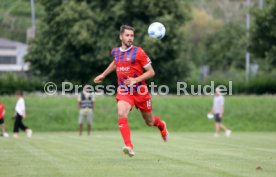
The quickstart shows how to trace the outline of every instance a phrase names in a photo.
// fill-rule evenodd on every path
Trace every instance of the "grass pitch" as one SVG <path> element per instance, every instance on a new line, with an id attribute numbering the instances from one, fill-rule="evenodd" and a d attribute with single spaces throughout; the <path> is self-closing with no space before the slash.
<path id="1" fill-rule="evenodd" d="M 41 133 L 34 132 L 34 136 L 30 139 L 22 132 L 19 139 L 9 138 L 8 139 L 0 138 L 0 176 L 11 177 L 76 177 L 94 177 L 110 176 L 115 177 L 144 177 L 148 176 L 153 177 L 181 177 L 185 176 L 190 177 L 275 177 L 276 171 L 276 133 L 238 133 L 234 132 L 232 137 L 227 138 L 222 135 L 217 138 L 213 137 L 212 133 L 171 133 L 169 143 L 163 143 L 158 131 L 147 132 L 133 131 L 132 134 L 136 154 L 134 158 L 130 158 L 122 153 L 121 149 L 123 144 L 119 131 L 111 131 L 107 132 L 92 132 L 91 136 L 84 135 L 79 137 L 77 132 Z"/>
<path id="2" fill-rule="evenodd" d="M 188 96 L 153 96 L 153 113 L 157 115 L 168 124 L 170 131 L 193 132 L 209 132 L 214 130 L 214 120 L 208 120 L 206 116 L 212 107 L 213 97 L 209 96 L 200 96 L 196 97 Z M 27 118 L 23 121 L 36 132 L 76 131 L 78 128 L 78 110 L 76 97 L 52 96 L 43 97 L 42 96 L 26 95 L 26 110 Z M 274 132 L 276 129 L 276 116 L 275 112 L 276 96 L 229 96 L 225 98 L 225 113 L 223 117 L 223 124 L 231 129 L 235 132 L 240 131 L 267 132 L 267 131 Z M 118 131 L 117 120 L 117 107 L 115 97 L 108 96 L 100 97 L 96 97 L 94 116 L 94 130 L 103 131 L 107 130 L 114 131 Z M 8 131 L 11 132 L 14 122 L 12 118 L 16 101 L 16 97 L 3 96 L 0 100 L 6 107 L 5 123 Z M 130 125 L 132 130 L 137 130 L 148 131 L 149 128 L 146 126 L 139 111 L 134 108 L 131 112 L 129 116 Z"/>

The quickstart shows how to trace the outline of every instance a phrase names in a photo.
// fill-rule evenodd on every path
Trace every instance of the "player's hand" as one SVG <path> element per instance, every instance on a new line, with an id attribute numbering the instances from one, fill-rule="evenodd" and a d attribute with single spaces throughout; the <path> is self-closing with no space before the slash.
<path id="1" fill-rule="evenodd" d="M 223 116 L 222 112 L 221 114 L 220 112 L 219 117 L 222 118 Z"/>
<path id="2" fill-rule="evenodd" d="M 126 79 L 124 83 L 129 86 L 132 86 L 137 83 L 136 79 L 134 78 L 128 77 L 128 79 Z"/>
<path id="3" fill-rule="evenodd" d="M 104 79 L 105 78 L 103 74 L 100 75 L 99 75 L 94 79 L 94 83 L 99 84 L 97 83 L 101 83 Z"/>

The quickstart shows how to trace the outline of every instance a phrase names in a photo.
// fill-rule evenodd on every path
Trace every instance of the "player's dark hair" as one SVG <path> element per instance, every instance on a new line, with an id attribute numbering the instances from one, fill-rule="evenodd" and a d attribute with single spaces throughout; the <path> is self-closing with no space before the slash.
<path id="1" fill-rule="evenodd" d="M 21 96 L 23 96 L 23 91 L 19 90 L 17 90 L 15 94 Z"/>
<path id="2" fill-rule="evenodd" d="M 123 32 L 127 29 L 128 30 L 132 30 L 134 33 L 135 29 L 135 28 L 131 26 L 127 25 L 122 25 L 120 28 L 120 34 L 125 33 Z"/>

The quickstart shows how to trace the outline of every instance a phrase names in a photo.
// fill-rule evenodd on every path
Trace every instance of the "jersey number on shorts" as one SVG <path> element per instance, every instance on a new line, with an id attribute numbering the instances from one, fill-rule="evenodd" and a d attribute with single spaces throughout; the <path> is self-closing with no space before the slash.
<path id="1" fill-rule="evenodd" d="M 147 108 L 151 108 L 151 100 L 147 100 L 149 101 L 146 101 Z"/>

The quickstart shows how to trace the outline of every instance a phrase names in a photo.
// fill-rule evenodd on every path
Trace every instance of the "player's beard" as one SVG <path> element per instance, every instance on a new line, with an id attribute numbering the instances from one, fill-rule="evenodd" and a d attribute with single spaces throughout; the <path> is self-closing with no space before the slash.
<path id="1" fill-rule="evenodd" d="M 127 49 L 128 48 L 131 47 L 131 46 L 133 42 L 134 41 L 126 41 L 128 42 L 123 42 L 123 43 Z"/>

